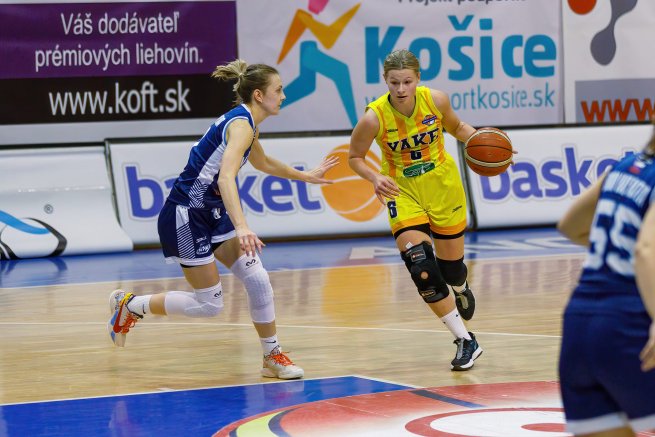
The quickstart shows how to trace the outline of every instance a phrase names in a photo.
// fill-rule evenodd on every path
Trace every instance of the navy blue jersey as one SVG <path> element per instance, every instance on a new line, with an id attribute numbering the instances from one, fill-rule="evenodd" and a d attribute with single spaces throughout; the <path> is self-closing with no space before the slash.
<path id="1" fill-rule="evenodd" d="M 242 104 L 232 109 L 217 119 L 209 128 L 199 141 L 195 144 L 191 150 L 188 162 L 184 170 L 174 183 L 168 198 L 173 203 L 196 209 L 209 209 L 222 207 L 222 203 L 217 182 L 220 172 L 223 158 L 227 145 L 226 135 L 229 124 L 235 120 L 240 119 L 246 119 L 253 130 L 253 141 L 255 137 L 256 128 L 252 115 L 247 107 Z M 244 154 L 241 164 L 242 167 L 247 161 L 251 148 L 250 146 Z"/>
<path id="2" fill-rule="evenodd" d="M 578 285 L 574 291 L 567 309 L 568 313 L 598 313 L 614 314 L 618 313 L 648 316 L 640 297 L 635 278 L 634 263 L 634 249 L 637 236 L 645 214 L 654 199 L 653 190 L 655 183 L 655 164 L 652 157 L 642 154 L 635 154 L 625 158 L 615 165 L 603 182 L 589 238 L 590 245 Z"/>

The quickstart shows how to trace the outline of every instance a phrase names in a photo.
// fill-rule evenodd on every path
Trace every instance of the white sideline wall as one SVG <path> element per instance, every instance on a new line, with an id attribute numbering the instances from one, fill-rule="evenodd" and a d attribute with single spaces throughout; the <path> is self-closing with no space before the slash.
<path id="1" fill-rule="evenodd" d="M 104 146 L 91 147 L 70 147 L 34 149 L 0 150 L 0 259 L 11 259 L 123 251 L 132 250 L 133 243 L 118 223 L 112 197 L 113 193 L 107 169 Z"/>

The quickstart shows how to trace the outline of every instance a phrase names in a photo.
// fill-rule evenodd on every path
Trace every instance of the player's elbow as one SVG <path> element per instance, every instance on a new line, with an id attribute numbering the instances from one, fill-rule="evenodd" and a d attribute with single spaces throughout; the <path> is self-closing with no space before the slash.
<path id="1" fill-rule="evenodd" d="M 363 162 L 363 158 L 356 156 L 352 156 L 352 155 L 348 157 L 348 163 L 351 169 L 355 171 L 357 171 L 359 164 L 359 163 Z"/>
<path id="2" fill-rule="evenodd" d="M 570 224 L 566 219 L 562 219 L 557 222 L 557 223 L 556 227 L 558 232 L 565 236 L 566 238 L 571 239 L 571 228 Z"/>
<path id="3" fill-rule="evenodd" d="M 572 220 L 562 219 L 557 223 L 556 227 L 559 232 L 573 243 L 585 246 L 588 245 L 589 229 L 584 229 L 582 228 Z"/>
<path id="4" fill-rule="evenodd" d="M 227 187 L 230 183 L 236 183 L 235 181 L 236 175 L 229 174 L 228 172 L 221 172 L 217 180 L 217 185 L 218 183 L 219 188 L 223 189 Z"/>

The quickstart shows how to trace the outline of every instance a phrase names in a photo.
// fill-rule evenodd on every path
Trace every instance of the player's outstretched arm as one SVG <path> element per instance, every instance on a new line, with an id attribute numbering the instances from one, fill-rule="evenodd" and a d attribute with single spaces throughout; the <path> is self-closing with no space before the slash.
<path id="1" fill-rule="evenodd" d="M 249 159 L 250 163 L 258 170 L 274 176 L 290 179 L 301 180 L 309 183 L 322 184 L 329 184 L 334 182 L 323 177 L 327 171 L 338 164 L 338 157 L 334 156 L 326 156 L 323 160 L 316 168 L 306 171 L 302 171 L 294 168 L 276 159 L 266 155 L 258 139 L 254 139 Z"/>
<path id="2" fill-rule="evenodd" d="M 324 178 L 325 173 L 332 168 L 336 166 L 339 162 L 337 155 L 327 155 L 318 166 L 313 169 L 305 171 L 306 177 L 305 181 L 309 183 L 320 184 L 332 184 L 334 181 Z"/>

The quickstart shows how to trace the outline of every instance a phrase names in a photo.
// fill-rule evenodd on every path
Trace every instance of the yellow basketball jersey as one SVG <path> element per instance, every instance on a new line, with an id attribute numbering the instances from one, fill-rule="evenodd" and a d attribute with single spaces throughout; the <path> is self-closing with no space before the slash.
<path id="1" fill-rule="evenodd" d="M 433 168 L 444 162 L 447 153 L 444 149 L 444 143 L 442 123 L 442 115 L 435 105 L 428 87 L 420 86 L 416 88 L 416 100 L 414 110 L 411 116 L 407 117 L 399 112 L 390 104 L 388 92 L 371 103 L 366 107 L 374 111 L 378 118 L 380 126 L 376 140 L 382 152 L 382 162 L 381 173 L 392 177 L 411 176 L 412 171 L 423 168 Z"/>

